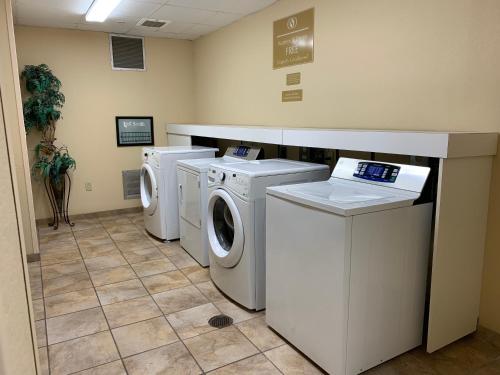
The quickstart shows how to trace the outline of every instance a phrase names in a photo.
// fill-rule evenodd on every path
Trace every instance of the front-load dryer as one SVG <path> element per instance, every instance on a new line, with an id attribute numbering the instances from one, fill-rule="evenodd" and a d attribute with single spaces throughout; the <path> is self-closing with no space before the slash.
<path id="1" fill-rule="evenodd" d="M 230 298 L 249 309 L 259 310 L 265 308 L 265 193 L 267 186 L 326 180 L 329 175 L 329 166 L 279 159 L 267 159 L 269 160 L 252 161 L 224 166 L 213 164 L 208 171 L 209 196 L 208 203 L 207 229 L 209 242 L 210 274 L 215 285 Z"/>
<path id="2" fill-rule="evenodd" d="M 225 165 L 257 159 L 261 149 L 241 145 L 228 147 L 223 157 L 213 158 L 182 160 L 178 160 L 177 165 L 179 218 L 180 234 L 180 244 L 201 266 L 205 267 L 209 265 L 207 228 L 206 230 L 208 201 L 207 184 L 207 172 L 211 164 Z"/>
<path id="3" fill-rule="evenodd" d="M 172 146 L 168 147 L 151 147 L 143 148 L 143 163 L 140 173 L 140 188 L 141 202 L 143 207 L 145 227 L 148 232 L 154 236 L 163 240 L 171 240 L 179 238 L 179 229 L 176 164 L 177 160 L 188 159 L 214 157 L 215 153 L 219 149 L 196 146 Z"/>

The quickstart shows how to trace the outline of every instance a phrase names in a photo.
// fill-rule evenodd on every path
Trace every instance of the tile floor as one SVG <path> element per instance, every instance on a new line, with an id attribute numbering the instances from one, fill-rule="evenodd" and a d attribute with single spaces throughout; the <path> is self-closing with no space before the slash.
<path id="1" fill-rule="evenodd" d="M 224 297 L 214 286 L 210 280 L 208 269 L 203 269 L 176 243 L 160 243 L 145 234 L 141 213 L 91 215 L 75 220 L 75 227 L 62 227 L 56 232 L 49 228 L 40 227 L 41 261 L 29 264 L 31 288 L 40 358 L 45 374 L 142 375 L 167 374 L 322 374 L 319 370 L 266 326 L 264 312 L 252 313 L 242 309 Z M 455 374 L 500 375 L 500 336 L 482 328 L 480 331 L 432 355 L 427 355 L 419 348 L 367 372 L 372 375 L 418 374 L 441 375 Z M 222 312 L 234 317 L 234 325 L 220 330 L 210 327 L 207 322 L 209 318 Z"/>

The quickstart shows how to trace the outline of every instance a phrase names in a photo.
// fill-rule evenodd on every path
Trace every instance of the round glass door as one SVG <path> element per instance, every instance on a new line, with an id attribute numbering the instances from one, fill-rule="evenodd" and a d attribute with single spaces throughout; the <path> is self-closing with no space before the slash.
<path id="1" fill-rule="evenodd" d="M 141 200 L 144 212 L 150 215 L 154 213 L 157 206 L 157 197 L 158 199 L 157 186 L 155 176 L 153 170 L 149 164 L 145 164 L 141 167 L 140 182 L 140 186 Z"/>
<path id="2" fill-rule="evenodd" d="M 217 189 L 209 196 L 207 228 L 209 240 L 211 247 L 211 252 L 217 263 L 225 267 L 233 267 L 238 263 L 241 257 L 243 250 L 244 239 L 242 222 L 236 206 L 234 202 L 227 192 L 221 189 Z"/>

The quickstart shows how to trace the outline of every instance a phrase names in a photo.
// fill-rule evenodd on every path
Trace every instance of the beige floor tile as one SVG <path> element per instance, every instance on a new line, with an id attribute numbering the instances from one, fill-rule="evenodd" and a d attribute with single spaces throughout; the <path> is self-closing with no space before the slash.
<path id="1" fill-rule="evenodd" d="M 146 296 L 114 304 L 103 306 L 103 309 L 111 328 L 115 328 L 124 325 L 161 316 L 162 314 L 158 307 L 150 296 Z"/>
<path id="2" fill-rule="evenodd" d="M 83 240 L 102 240 L 110 237 L 104 228 L 98 227 L 100 228 L 94 228 L 77 231 L 73 232 L 76 239 L 79 243 Z"/>
<path id="3" fill-rule="evenodd" d="M 84 247 L 85 246 L 80 246 L 81 255 L 85 258 L 93 258 L 102 256 L 113 255 L 119 254 L 119 250 L 111 240 L 109 242 L 103 241 L 104 243 L 100 245 L 91 245 Z"/>
<path id="4" fill-rule="evenodd" d="M 90 277 L 95 286 L 99 286 L 130 280 L 138 277 L 129 265 L 124 265 L 119 267 L 111 268 L 107 268 L 102 270 L 92 271 L 90 273 Z"/>
<path id="5" fill-rule="evenodd" d="M 279 346 L 280 346 L 286 343 L 268 327 L 265 321 L 265 317 L 262 316 L 254 319 L 247 320 L 237 324 L 237 328 L 260 350 L 262 351 L 266 351 Z"/>
<path id="6" fill-rule="evenodd" d="M 213 302 L 226 300 L 226 299 L 222 293 L 216 288 L 212 281 L 209 281 L 205 282 L 196 284 L 196 286 L 209 300 Z"/>
<path id="7" fill-rule="evenodd" d="M 149 241 L 142 238 L 141 239 L 128 241 L 124 242 L 116 242 L 116 244 L 121 251 L 126 252 L 143 249 L 147 249 L 155 246 Z"/>
<path id="8" fill-rule="evenodd" d="M 38 349 L 40 366 L 41 370 L 41 375 L 49 375 L 48 353 L 47 347 L 43 347 Z"/>
<path id="9" fill-rule="evenodd" d="M 178 341 L 178 338 L 174 331 L 163 316 L 113 329 L 112 332 L 119 351 L 122 357 L 126 357 L 153 349 Z"/>
<path id="10" fill-rule="evenodd" d="M 165 258 L 165 255 L 156 248 L 154 247 L 150 247 L 152 248 L 134 250 L 123 252 L 123 255 L 129 263 L 137 263 L 152 260 Z"/>
<path id="11" fill-rule="evenodd" d="M 77 243 L 73 236 L 69 238 L 62 241 L 53 242 L 49 242 L 44 244 L 40 244 L 40 255 L 47 255 L 55 253 L 63 252 L 68 251 L 78 250 Z"/>
<path id="12" fill-rule="evenodd" d="M 167 319 L 171 325 L 182 339 L 185 339 L 218 329 L 207 324 L 209 319 L 214 316 L 220 314 L 219 310 L 211 303 L 209 303 L 174 313 L 167 316 Z"/>
<path id="13" fill-rule="evenodd" d="M 53 226 L 45 225 L 38 226 L 38 232 L 39 236 L 42 236 L 63 233 L 68 233 L 72 231 L 72 227 L 64 223 L 60 223 L 57 229 L 55 231 Z"/>
<path id="14" fill-rule="evenodd" d="M 181 288 L 175 289 L 152 295 L 158 305 L 165 315 L 167 314 L 195 307 L 207 303 L 208 301 L 193 285 Z"/>
<path id="15" fill-rule="evenodd" d="M 77 243 L 80 249 L 97 247 L 104 246 L 111 244 L 115 244 L 106 232 L 106 235 L 103 235 L 97 238 L 88 238 L 78 239 Z"/>
<path id="16" fill-rule="evenodd" d="M 84 260 L 88 270 L 93 271 L 121 266 L 127 264 L 127 261 L 123 258 L 121 254 L 117 253 L 116 254 L 103 256 L 92 258 L 88 258 Z"/>
<path id="17" fill-rule="evenodd" d="M 141 279 L 144 285 L 148 291 L 152 294 L 158 293 L 169 290 L 187 286 L 191 285 L 190 281 L 179 271 L 170 271 L 172 272 L 163 273 L 145 277 Z"/>
<path id="18" fill-rule="evenodd" d="M 43 281 L 43 288 L 44 296 L 46 297 L 54 295 L 66 293 L 83 289 L 92 288 L 93 286 L 90 280 L 90 278 L 87 272 L 83 272 L 81 273 L 71 274 L 69 275 Z"/>
<path id="19" fill-rule="evenodd" d="M 138 279 L 135 279 L 112 284 L 96 287 L 97 294 L 102 305 L 106 305 L 127 300 L 132 299 L 143 296 L 148 294 L 146 290 Z"/>
<path id="20" fill-rule="evenodd" d="M 172 271 L 177 269 L 168 259 L 164 258 L 165 259 L 160 259 L 133 264 L 132 267 L 139 277 L 143 277 L 166 272 Z"/>
<path id="21" fill-rule="evenodd" d="M 181 269 L 182 272 L 190 279 L 192 283 L 200 283 L 208 281 L 210 281 L 210 277 L 209 268 L 204 268 L 198 265 L 191 265 L 193 266 L 186 267 Z"/>
<path id="22" fill-rule="evenodd" d="M 215 375 L 238 375 L 247 374 L 270 375 L 279 375 L 282 373 L 277 370 L 275 366 L 261 354 L 256 355 L 231 364 L 210 372 L 208 374 Z"/>
<path id="23" fill-rule="evenodd" d="M 32 299 L 39 299 L 43 297 L 42 281 L 42 277 L 30 277 L 29 282 L 30 280 L 30 285 L 31 295 Z"/>
<path id="24" fill-rule="evenodd" d="M 263 353 L 281 371 L 285 374 L 296 375 L 302 374 L 306 375 L 321 374 L 323 373 L 319 370 L 300 354 L 288 345 L 284 345 Z"/>
<path id="25" fill-rule="evenodd" d="M 184 342 L 204 371 L 209 371 L 228 364 L 242 359 L 258 353 L 257 348 L 251 344 L 245 336 L 234 327 L 228 327 L 226 328 L 214 331 L 185 340 Z"/>
<path id="26" fill-rule="evenodd" d="M 52 318 L 46 320 L 47 328 L 48 344 L 50 345 L 88 335 L 107 330 L 108 328 L 104 315 L 101 308 L 97 307 L 91 309 L 80 311 L 73 313 L 59 316 Z"/>
<path id="27" fill-rule="evenodd" d="M 116 233 L 110 234 L 110 235 L 113 240 L 118 242 L 123 241 L 144 240 L 145 242 L 145 238 L 144 235 L 138 230 L 136 229 L 133 231 L 122 233 Z"/>
<path id="28" fill-rule="evenodd" d="M 193 375 L 202 373 L 192 356 L 181 342 L 171 344 L 124 359 L 125 366 L 129 375 L 151 375 L 155 374 L 168 375 Z"/>
<path id="29" fill-rule="evenodd" d="M 156 246 L 163 250 L 165 250 L 165 252 L 170 252 L 171 256 L 179 253 L 179 251 L 183 253 L 186 251 L 180 246 L 180 241 L 166 241 L 168 242 L 154 240 L 156 241 L 155 242 Z M 169 253 L 165 255 L 169 256 Z"/>
<path id="30" fill-rule="evenodd" d="M 47 340 L 46 331 L 45 320 L 39 320 L 35 322 L 35 326 L 37 339 L 37 345 L 38 347 L 42 347 L 47 346 Z"/>
<path id="31" fill-rule="evenodd" d="M 73 261 L 64 263 L 56 264 L 50 266 L 46 266 L 41 268 L 42 272 L 42 279 L 46 280 L 63 276 L 76 273 L 86 272 L 86 269 L 82 260 Z"/>
<path id="32" fill-rule="evenodd" d="M 124 367 L 121 360 L 116 361 L 112 362 L 79 372 L 75 373 L 75 375 L 127 375 Z"/>
<path id="33" fill-rule="evenodd" d="M 228 300 L 221 301 L 213 302 L 216 306 L 222 313 L 232 317 L 235 324 L 240 322 L 258 317 L 263 315 L 263 312 L 259 312 L 251 311 L 245 309 Z"/>
<path id="34" fill-rule="evenodd" d="M 77 247 L 72 250 L 57 252 L 44 253 L 40 254 L 42 267 L 43 266 L 71 261 L 82 259 L 80 253 Z"/>
<path id="35" fill-rule="evenodd" d="M 45 298 L 45 309 L 47 318 L 70 313 L 95 307 L 99 306 L 99 302 L 93 288 L 91 289 L 85 289 L 73 292 L 52 296 Z"/>
<path id="36" fill-rule="evenodd" d="M 177 267 L 180 268 L 184 268 L 198 265 L 198 264 L 189 254 L 185 253 L 181 254 L 180 254 L 168 256 L 169 260 Z"/>
<path id="37" fill-rule="evenodd" d="M 120 224 L 115 222 L 103 222 L 103 226 L 105 227 L 107 231 L 110 235 L 120 233 L 127 233 L 131 232 L 138 231 L 137 227 L 128 219 L 126 219 L 127 223 Z"/>
<path id="38" fill-rule="evenodd" d="M 75 226 L 71 229 L 74 231 L 78 231 L 92 229 L 102 228 L 102 226 L 100 222 L 96 219 L 75 219 L 74 222 Z"/>
<path id="39" fill-rule="evenodd" d="M 51 242 L 55 242 L 69 240 L 73 238 L 73 235 L 71 231 L 61 232 L 53 231 L 57 233 L 45 233 L 39 236 L 39 242 L 42 244 L 46 244 Z"/>
<path id="40" fill-rule="evenodd" d="M 43 299 L 37 299 L 32 301 L 33 303 L 33 307 L 35 320 L 45 319 L 45 310 L 44 303 Z"/>
<path id="41" fill-rule="evenodd" d="M 63 375 L 87 369 L 113 361 L 118 360 L 119 356 L 111 335 L 109 331 L 106 331 L 49 346 L 50 369 L 52 375 Z"/>

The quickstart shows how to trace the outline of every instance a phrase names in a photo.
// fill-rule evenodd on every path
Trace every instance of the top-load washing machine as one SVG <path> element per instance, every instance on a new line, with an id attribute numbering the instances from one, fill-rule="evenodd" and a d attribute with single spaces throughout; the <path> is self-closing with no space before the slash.
<path id="1" fill-rule="evenodd" d="M 330 374 L 358 374 L 417 346 L 422 342 L 428 256 L 430 249 L 432 203 L 413 204 L 420 196 L 429 173 L 426 167 L 340 158 L 329 181 L 267 188 L 267 226 L 266 230 L 267 278 L 267 302 L 266 320 L 269 325 Z"/>
<path id="2" fill-rule="evenodd" d="M 179 238 L 179 228 L 176 167 L 177 160 L 214 157 L 215 153 L 219 149 L 195 146 L 171 146 L 169 147 L 149 147 L 143 148 L 143 163 L 140 174 L 140 187 L 141 201 L 143 206 L 145 227 L 148 232 L 157 237 L 164 240 L 171 240 Z"/>
<path id="3" fill-rule="evenodd" d="M 211 278 L 218 288 L 235 301 L 249 309 L 259 310 L 265 308 L 265 190 L 268 186 L 325 180 L 329 177 L 329 166 L 281 159 L 267 159 L 269 160 L 252 161 L 224 166 L 220 165 L 211 165 L 208 173 L 209 193 L 207 227 L 209 243 L 210 271 Z"/>
<path id="4" fill-rule="evenodd" d="M 179 210 L 180 240 L 181 245 L 200 265 L 205 267 L 209 265 L 208 248 L 208 241 L 206 225 L 207 221 L 208 194 L 207 189 L 207 172 L 211 164 L 224 165 L 258 159 L 261 149 L 242 145 L 228 147 L 223 157 L 185 160 L 178 161 L 177 166 Z"/>

